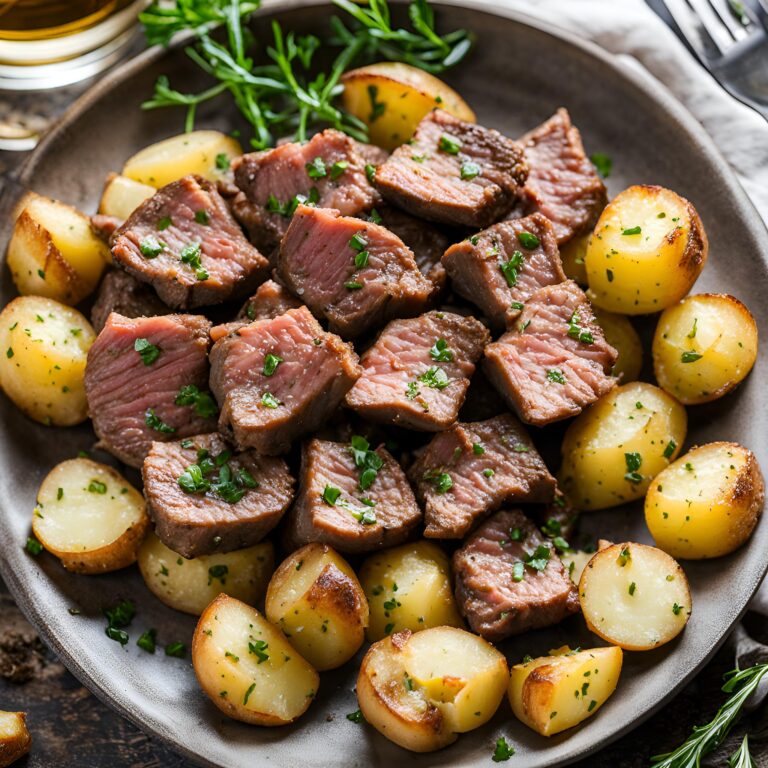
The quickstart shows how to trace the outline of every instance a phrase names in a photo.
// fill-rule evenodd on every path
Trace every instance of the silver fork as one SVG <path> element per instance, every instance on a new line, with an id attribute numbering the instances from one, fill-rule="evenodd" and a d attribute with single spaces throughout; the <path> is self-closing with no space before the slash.
<path id="1" fill-rule="evenodd" d="M 768 0 L 658 0 L 648 0 L 650 4 L 669 25 L 669 20 L 659 7 L 665 8 L 674 23 L 677 32 L 720 84 L 733 96 L 754 109 L 768 119 Z"/>

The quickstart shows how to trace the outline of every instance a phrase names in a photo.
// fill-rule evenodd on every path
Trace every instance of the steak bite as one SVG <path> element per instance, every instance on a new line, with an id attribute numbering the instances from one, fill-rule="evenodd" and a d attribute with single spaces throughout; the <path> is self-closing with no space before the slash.
<path id="1" fill-rule="evenodd" d="M 523 427 L 511 414 L 505 414 L 480 422 L 460 423 L 434 437 L 411 467 L 409 474 L 416 488 L 417 497 L 425 506 L 425 538 L 462 539 L 478 521 L 504 504 L 512 502 L 548 502 L 554 498 L 555 482 Z"/>
<path id="2" fill-rule="evenodd" d="M 592 228 L 607 203 L 607 191 L 594 166 L 586 155 L 578 128 L 572 125 L 568 111 L 562 107 L 547 121 L 520 139 L 529 169 L 529 175 L 524 190 L 523 210 L 527 213 L 538 211 L 547 217 L 553 224 L 558 244 L 564 244 L 575 236 Z"/>
<path id="3" fill-rule="evenodd" d="M 566 279 L 552 225 L 543 215 L 535 214 L 525 218 L 501 222 L 449 248 L 441 260 L 450 277 L 454 291 L 476 304 L 497 330 L 508 327 L 519 314 L 528 298 L 539 288 L 560 283 Z"/>
<path id="4" fill-rule="evenodd" d="M 214 431 L 216 427 L 216 405 L 208 391 L 208 352 L 210 323 L 206 318 L 192 315 L 170 315 L 131 319 L 112 312 L 88 353 L 85 377 L 85 386 L 89 412 L 100 446 L 130 466 L 140 467 L 153 442 L 163 442 Z"/>
<path id="5" fill-rule="evenodd" d="M 117 263 L 140 280 L 152 284 L 162 300 L 173 308 L 190 308 L 214 304 L 246 296 L 267 277 L 268 261 L 246 239 L 214 184 L 196 176 L 187 176 L 162 188 L 137 208 L 112 237 L 112 253 Z"/>
<path id="6" fill-rule="evenodd" d="M 483 524 L 453 556 L 457 603 L 473 631 L 492 642 L 498 642 L 512 635 L 555 624 L 580 609 L 577 590 L 554 549 L 540 534 L 537 528 L 518 510 L 497 512 Z"/>
<path id="7" fill-rule="evenodd" d="M 494 130 L 460 120 L 441 110 L 434 110 L 422 119 L 411 141 L 395 150 L 385 163 L 378 167 L 375 174 L 375 185 L 387 201 L 421 218 L 457 226 L 486 227 L 510 212 L 528 175 L 521 146 Z"/>
<path id="8" fill-rule="evenodd" d="M 252 448 L 262 454 L 275 455 L 286 452 L 294 439 L 318 429 L 334 411 L 361 372 L 357 357 L 351 346 L 332 334 L 325 332 L 306 307 L 290 310 L 276 318 L 259 320 L 238 329 L 217 341 L 211 351 L 211 387 L 221 407 L 219 429 L 242 450 Z"/>
<path id="9" fill-rule="evenodd" d="M 486 344 L 490 343 L 490 334 L 484 325 L 474 318 L 443 311 L 433 311 L 412 319 L 396 320 L 389 323 L 373 345 L 362 356 L 363 373 L 346 396 L 346 404 L 364 418 L 377 422 L 429 431 L 437 431 L 448 428 L 455 422 L 466 395 L 470 379 Z"/>
<path id="10" fill-rule="evenodd" d="M 284 461 L 278 458 L 261 456 L 252 451 L 234 452 L 218 434 L 209 434 L 174 442 L 155 442 L 141 467 L 149 516 L 154 520 L 156 534 L 169 548 L 187 558 L 241 549 L 258 543 L 278 522 L 291 503 L 293 496 L 293 480 Z"/>
<path id="11" fill-rule="evenodd" d="M 382 226 L 356 218 L 341 216 L 337 211 L 299 205 L 280 246 L 277 271 L 285 285 L 305 302 L 316 317 L 328 319 L 330 330 L 346 338 L 353 338 L 393 317 L 412 316 L 423 310 L 430 298 L 434 286 L 419 271 L 412 253 L 401 240 Z"/>
<path id="12" fill-rule="evenodd" d="M 612 389 L 617 380 L 609 375 L 618 354 L 606 341 L 585 293 L 571 280 L 541 289 L 529 298 L 514 330 L 510 330 L 486 348 L 483 366 L 486 375 L 511 408 L 515 410 L 524 422 L 540 426 L 576 415 L 584 408 Z"/>
<path id="13" fill-rule="evenodd" d="M 317 134 L 308 142 L 285 143 L 271 150 L 247 154 L 233 161 L 235 181 L 241 192 L 233 201 L 234 213 L 247 228 L 252 241 L 265 252 L 269 252 L 279 244 L 299 203 L 308 201 L 319 206 L 336 209 L 344 216 L 355 216 L 371 209 L 379 197 L 366 176 L 366 165 L 369 161 L 360 156 L 357 142 L 339 131 L 328 129 Z"/>
<path id="14" fill-rule="evenodd" d="M 127 318 L 144 317 L 168 314 L 172 312 L 159 298 L 152 287 L 146 283 L 140 281 L 122 269 L 112 269 L 105 274 L 99 287 L 96 299 L 90 314 L 92 324 L 97 334 L 102 330 L 109 315 L 114 312 Z"/>
<path id="15" fill-rule="evenodd" d="M 396 545 L 406 540 L 420 521 L 421 513 L 405 474 L 395 459 L 381 446 L 372 451 L 365 438 L 354 436 L 350 444 L 313 439 L 303 447 L 299 494 L 289 515 L 285 539 L 287 547 L 294 549 L 310 542 L 325 543 L 343 552 L 366 552 Z"/>

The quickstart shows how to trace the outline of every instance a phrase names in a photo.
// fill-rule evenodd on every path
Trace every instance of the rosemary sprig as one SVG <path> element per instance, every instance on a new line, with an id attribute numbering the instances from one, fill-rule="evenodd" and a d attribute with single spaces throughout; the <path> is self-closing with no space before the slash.
<path id="1" fill-rule="evenodd" d="M 195 42 L 185 49 L 192 60 L 215 81 L 208 89 L 196 94 L 182 92 L 171 87 L 168 77 L 158 78 L 153 97 L 142 105 L 146 109 L 173 106 L 186 106 L 185 130 L 194 128 L 197 107 L 202 103 L 228 92 L 253 130 L 252 145 L 258 149 L 269 147 L 282 135 L 304 141 L 314 127 L 331 126 L 361 140 L 368 138 L 365 123 L 333 104 L 343 87 L 339 82 L 342 74 L 353 65 L 376 59 L 403 61 L 431 72 L 440 72 L 455 65 L 465 57 L 471 46 L 471 36 L 463 29 L 441 36 L 436 32 L 433 11 L 426 0 L 414 0 L 408 8 L 413 31 L 392 26 L 386 0 L 371 0 L 361 5 L 345 0 L 333 0 L 350 18 L 348 27 L 336 16 L 331 21 L 334 36 L 327 42 L 342 49 L 327 71 L 314 72 L 311 62 L 322 41 L 314 35 L 298 36 L 291 32 L 285 33 L 277 22 L 272 23 L 273 43 L 265 49 L 269 62 L 259 66 L 254 65 L 255 42 L 247 26 L 247 17 L 260 6 L 260 0 L 176 0 L 170 3 L 153 3 L 140 17 L 149 43 L 167 45 L 176 33 L 186 31 L 192 33 Z M 224 35 L 214 37 L 213 30 L 223 26 Z"/>
<path id="2" fill-rule="evenodd" d="M 729 768 L 756 768 L 756 767 L 749 750 L 748 735 L 745 735 L 740 746 L 733 755 L 730 756 L 728 763 Z"/>
<path id="3" fill-rule="evenodd" d="M 702 726 L 694 726 L 692 734 L 682 745 L 672 752 L 650 758 L 653 768 L 699 768 L 702 758 L 717 748 L 726 737 L 741 711 L 745 702 L 756 689 L 762 679 L 768 672 L 768 662 L 742 670 L 735 670 L 726 675 L 727 681 L 721 689 L 725 692 L 731 694 L 710 722 Z M 742 747 L 731 759 L 738 757 L 742 761 L 731 764 L 740 768 L 749 768 L 751 761 L 746 738 Z"/>

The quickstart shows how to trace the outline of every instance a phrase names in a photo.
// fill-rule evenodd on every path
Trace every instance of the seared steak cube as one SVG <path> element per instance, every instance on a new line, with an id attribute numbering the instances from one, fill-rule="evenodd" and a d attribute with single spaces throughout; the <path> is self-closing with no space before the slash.
<path id="1" fill-rule="evenodd" d="M 258 543 L 278 522 L 291 503 L 293 496 L 293 480 L 284 461 L 278 458 L 262 456 L 252 451 L 234 452 L 218 434 L 209 434 L 170 443 L 155 442 L 141 467 L 149 514 L 155 523 L 155 533 L 169 548 L 187 558 L 241 549 Z"/>
<path id="2" fill-rule="evenodd" d="M 448 428 L 456 421 L 477 362 L 490 338 L 488 330 L 477 319 L 448 312 L 432 311 L 417 318 L 391 321 L 375 342 L 362 356 L 363 373 L 346 397 L 346 404 L 363 417 L 373 421 L 429 431 L 437 431 Z"/>
<path id="3" fill-rule="evenodd" d="M 123 220 L 117 217 L 101 214 L 96 214 L 90 217 L 92 230 L 104 241 L 109 244 L 112 237 L 119 227 L 123 224 Z"/>
<path id="4" fill-rule="evenodd" d="M 563 493 L 558 488 L 552 503 L 545 505 L 534 505 L 530 508 L 529 513 L 532 520 L 539 525 L 550 538 L 561 537 L 567 540 L 574 534 L 579 513 L 571 504 Z"/>
<path id="5" fill-rule="evenodd" d="M 377 166 L 385 162 L 389 155 L 388 151 L 375 145 L 358 141 L 353 139 L 352 142 L 354 147 L 366 164 Z"/>
<path id="6" fill-rule="evenodd" d="M 285 539 L 288 547 L 294 549 L 310 542 L 326 543 L 344 552 L 366 552 L 399 544 L 406 540 L 420 521 L 421 513 L 405 474 L 395 459 L 382 446 L 372 450 L 367 441 L 356 435 L 349 444 L 313 439 L 304 446 L 299 491 L 296 503 L 289 514 Z"/>
<path id="7" fill-rule="evenodd" d="M 606 189 L 595 168 L 586 155 L 579 131 L 571 122 L 567 109 L 561 108 L 547 121 L 520 139 L 529 169 L 529 175 L 525 186 L 523 207 L 526 212 L 538 211 L 552 221 L 558 243 L 562 244 L 593 227 L 607 202 Z"/>
<path id="8" fill-rule="evenodd" d="M 546 502 L 552 500 L 555 490 L 555 482 L 522 425 L 509 413 L 479 422 L 459 423 L 449 430 L 436 435 L 413 464 L 409 473 L 415 485 L 418 499 L 425 505 L 425 537 L 445 539 L 463 538 L 478 521 L 504 504 L 512 502 Z"/>
<path id="9" fill-rule="evenodd" d="M 555 624 L 580 609 L 577 591 L 551 543 L 545 540 L 534 525 L 518 510 L 497 512 L 483 524 L 453 556 L 457 603 L 473 631 L 492 642 L 498 642 L 512 635 Z"/>
<path id="10" fill-rule="evenodd" d="M 298 203 L 306 201 L 324 207 L 333 208 L 348 216 L 355 216 L 369 210 L 379 198 L 365 174 L 367 161 L 358 151 L 359 144 L 344 134 L 331 128 L 316 135 L 307 143 L 286 143 L 270 150 L 247 154 L 233 161 L 236 184 L 242 192 L 233 202 L 235 214 L 248 230 L 252 241 L 266 253 L 278 245 L 283 237 Z"/>
<path id="11" fill-rule="evenodd" d="M 89 351 L 85 375 L 85 384 L 89 413 L 102 447 L 130 466 L 140 467 L 154 441 L 169 441 L 216 430 L 216 405 L 208 391 L 208 352 L 210 322 L 203 317 L 191 315 L 171 315 L 151 317 L 127 318 L 112 312 Z"/>
<path id="12" fill-rule="evenodd" d="M 421 121 L 411 141 L 395 150 L 386 162 L 375 171 L 375 185 L 386 200 L 421 218 L 456 226 L 485 227 L 500 219 L 510 211 L 520 193 L 528 172 L 520 145 L 494 130 L 460 120 L 441 110 L 434 110 Z"/>
<path id="13" fill-rule="evenodd" d="M 327 318 L 330 330 L 346 338 L 358 336 L 389 318 L 416 315 L 424 309 L 434 288 L 419 270 L 412 253 L 401 240 L 382 226 L 356 218 L 341 216 L 337 211 L 299 205 L 280 246 L 277 271 L 284 284 L 307 305 L 318 318 Z"/>
<path id="14" fill-rule="evenodd" d="M 137 208 L 112 237 L 112 253 L 117 263 L 139 279 L 153 285 L 160 298 L 168 305 L 175 308 L 190 308 L 220 303 L 227 300 L 246 296 L 267 277 L 268 261 L 248 241 L 213 184 L 196 176 L 187 176 L 162 188 Z"/>
<path id="15" fill-rule="evenodd" d="M 477 305 L 495 328 L 502 329 L 510 325 L 520 313 L 526 300 L 539 288 L 559 283 L 566 279 L 552 225 L 539 213 L 526 218 L 502 222 L 478 233 L 463 241 L 452 246 L 445 252 L 442 261 L 451 279 L 454 290 Z"/>
<path id="16" fill-rule="evenodd" d="M 292 309 L 276 318 L 255 321 L 218 340 L 211 350 L 211 387 L 221 407 L 219 429 L 241 449 L 253 448 L 260 453 L 274 455 L 286 452 L 294 439 L 318 429 L 334 411 L 361 372 L 356 355 L 351 347 L 332 334 L 325 332 L 306 307 Z"/>
<path id="17" fill-rule="evenodd" d="M 609 375 L 617 356 L 617 351 L 607 343 L 585 294 L 572 280 L 544 288 L 529 298 L 514 330 L 508 332 L 486 348 L 483 365 L 485 373 L 510 407 L 514 409 L 524 422 L 540 426 L 576 415 L 615 386 L 616 380 Z"/>
<path id="18" fill-rule="evenodd" d="M 92 325 L 97 333 L 102 330 L 109 315 L 114 312 L 128 318 L 145 317 L 167 314 L 173 312 L 159 298 L 151 286 L 137 279 L 121 269 L 112 269 L 105 274 L 100 284 L 95 302 L 90 313 Z"/>

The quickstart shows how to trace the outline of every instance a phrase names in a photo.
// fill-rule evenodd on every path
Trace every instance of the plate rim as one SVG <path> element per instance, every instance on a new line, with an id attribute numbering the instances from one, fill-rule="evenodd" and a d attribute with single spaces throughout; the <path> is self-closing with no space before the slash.
<path id="1" fill-rule="evenodd" d="M 637 60 L 623 54 L 613 55 L 592 41 L 564 28 L 518 9 L 486 0 L 434 0 L 437 11 L 441 5 L 472 10 L 507 19 L 520 25 L 530 27 L 586 54 L 611 69 L 658 105 L 661 110 L 695 140 L 698 148 L 718 170 L 734 201 L 768 251 L 768 226 L 743 188 L 735 172 L 722 155 L 714 141 L 701 124 L 661 81 L 641 67 L 629 63 Z M 0 549 L 0 573 L 16 603 L 35 629 L 73 675 L 99 700 L 135 725 L 146 735 L 156 738 L 171 750 L 198 765 L 214 768 L 224 768 L 223 764 L 196 753 L 168 734 L 167 729 L 148 712 L 135 713 L 100 686 L 86 668 L 49 629 L 40 610 L 28 597 L 21 578 L 10 565 L 4 552 Z M 111 71 L 77 98 L 64 112 L 11 177 L 11 182 L 25 186 L 47 152 L 47 147 L 61 138 L 81 113 L 100 100 L 103 94 L 187 43 L 193 35 L 186 33 L 177 37 L 169 47 L 152 46 Z M 685 673 L 674 688 L 626 725 L 599 740 L 601 750 L 638 727 L 662 708 L 706 665 L 725 642 L 744 614 L 768 571 L 767 559 L 760 572 L 755 572 L 750 597 L 729 628 L 720 636 L 700 662 Z M 282 13 L 304 7 L 329 5 L 329 0 L 283 0 L 259 9 L 252 16 L 278 16 Z M 551 764 L 552 768 L 569 765 L 596 753 L 596 749 L 586 746 Z M 22 192 L 20 187 L 3 208 L 6 213 L 11 210 Z M 403 7 L 409 0 L 388 0 Z M 5 503 L 0 499 L 0 510 L 5 511 Z"/>

